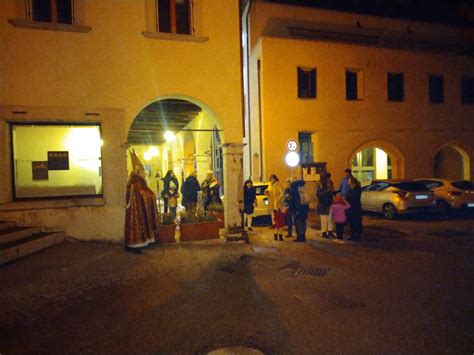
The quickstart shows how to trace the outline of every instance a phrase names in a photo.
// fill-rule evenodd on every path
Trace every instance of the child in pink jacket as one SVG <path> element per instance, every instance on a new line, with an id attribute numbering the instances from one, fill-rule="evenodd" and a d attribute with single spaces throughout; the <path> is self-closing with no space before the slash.
<path id="1" fill-rule="evenodd" d="M 331 206 L 331 214 L 336 226 L 336 231 L 337 241 L 343 241 L 344 226 L 347 220 L 345 211 L 350 208 L 350 204 L 339 194 L 337 194 Z"/>

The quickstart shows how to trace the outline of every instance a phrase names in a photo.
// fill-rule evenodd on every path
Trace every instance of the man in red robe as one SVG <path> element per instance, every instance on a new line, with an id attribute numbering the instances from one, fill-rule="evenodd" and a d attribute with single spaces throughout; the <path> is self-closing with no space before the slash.
<path id="1" fill-rule="evenodd" d="M 155 193 L 147 186 L 146 177 L 146 172 L 143 165 L 136 154 L 134 150 L 130 151 L 133 169 L 127 185 L 126 202 L 125 229 L 124 237 L 125 239 L 125 250 L 138 254 L 142 253 L 141 248 L 155 242 L 155 236 L 157 233 L 159 220 Z"/>

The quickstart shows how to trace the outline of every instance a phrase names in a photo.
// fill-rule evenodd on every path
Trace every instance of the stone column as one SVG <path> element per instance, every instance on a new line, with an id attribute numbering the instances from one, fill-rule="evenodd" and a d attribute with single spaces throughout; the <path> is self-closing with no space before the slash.
<path id="1" fill-rule="evenodd" d="M 239 210 L 239 201 L 243 199 L 243 143 L 227 143 L 222 145 L 223 153 L 224 179 L 224 202 L 225 224 L 225 229 L 233 228 L 241 226 L 241 216 Z"/>

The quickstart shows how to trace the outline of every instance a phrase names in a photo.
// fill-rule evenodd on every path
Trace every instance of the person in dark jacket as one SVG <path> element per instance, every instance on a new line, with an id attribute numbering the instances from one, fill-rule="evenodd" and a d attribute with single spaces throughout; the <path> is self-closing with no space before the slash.
<path id="1" fill-rule="evenodd" d="M 163 179 L 163 189 L 161 194 L 163 198 L 164 204 L 164 213 L 168 213 L 168 201 L 169 197 L 170 183 L 172 182 L 175 186 L 176 191 L 179 191 L 179 184 L 177 179 L 175 175 L 174 174 L 173 170 L 168 170 L 168 171 Z"/>
<path id="2" fill-rule="evenodd" d="M 333 200 L 334 189 L 334 185 L 330 178 L 331 174 L 326 172 L 321 174 L 316 193 L 318 200 L 317 211 L 320 216 L 322 237 L 325 238 L 330 238 L 334 236 L 333 233 L 334 226 L 332 220 L 330 216 L 330 208 L 332 204 Z"/>
<path id="3" fill-rule="evenodd" d="M 346 211 L 347 218 L 350 225 L 351 236 L 349 239 L 350 241 L 359 242 L 361 241 L 362 227 L 362 217 L 361 198 L 361 194 L 362 190 L 360 182 L 356 178 L 352 176 L 349 180 L 349 189 L 346 194 L 345 199 L 349 203 L 351 207 Z"/>
<path id="4" fill-rule="evenodd" d="M 292 238 L 293 236 L 293 227 L 295 219 L 294 216 L 294 212 L 291 207 L 291 182 L 296 180 L 295 179 L 294 177 L 286 180 L 287 184 L 287 186 L 284 191 L 284 204 L 286 208 L 287 206 L 286 222 L 287 226 L 287 233 L 286 237 L 288 238 Z"/>
<path id="5" fill-rule="evenodd" d="M 198 192 L 202 189 L 196 177 L 196 172 L 192 171 L 189 175 L 184 182 L 181 189 L 182 197 L 182 203 L 185 207 L 187 212 L 195 213 L 196 211 L 198 199 Z"/>
<path id="6" fill-rule="evenodd" d="M 252 231 L 252 223 L 254 208 L 257 202 L 256 195 L 256 191 L 253 185 L 253 183 L 250 179 L 245 181 L 243 189 L 244 193 L 244 207 L 243 211 L 244 215 L 244 227 L 250 231 Z"/>
<path id="7" fill-rule="evenodd" d="M 296 180 L 291 183 L 290 188 L 291 197 L 290 204 L 292 210 L 294 211 L 295 223 L 297 237 L 293 242 L 306 242 L 305 232 L 306 234 L 306 220 L 308 216 L 308 204 L 303 204 L 300 198 L 300 193 L 299 189 L 304 188 L 305 182 L 304 180 Z"/>

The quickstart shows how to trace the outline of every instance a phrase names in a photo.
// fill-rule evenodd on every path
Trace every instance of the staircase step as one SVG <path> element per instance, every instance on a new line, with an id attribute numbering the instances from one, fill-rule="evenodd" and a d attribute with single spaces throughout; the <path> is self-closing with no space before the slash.
<path id="1" fill-rule="evenodd" d="M 11 222 L 1 221 L 0 224 L 0 231 L 11 229 L 15 228 L 16 227 L 16 223 L 15 222 Z"/>
<path id="2" fill-rule="evenodd" d="M 27 238 L 34 235 L 38 234 L 42 231 L 40 227 L 16 227 L 7 229 L 0 231 L 0 246 L 16 241 Z"/>
<path id="3" fill-rule="evenodd" d="M 41 232 L 22 239 L 13 241 L 7 244 L 0 245 L 0 265 L 7 263 L 26 256 L 32 254 L 49 247 L 63 242 L 65 238 L 65 232 Z"/>

